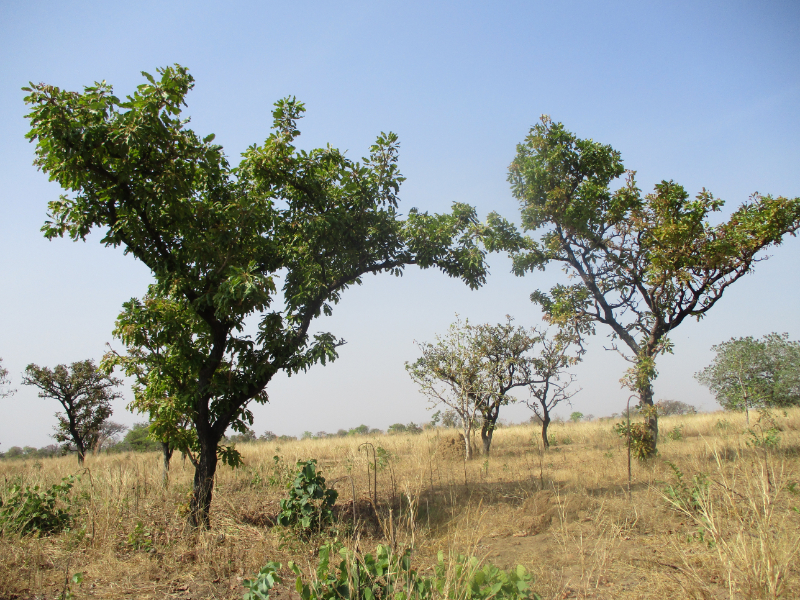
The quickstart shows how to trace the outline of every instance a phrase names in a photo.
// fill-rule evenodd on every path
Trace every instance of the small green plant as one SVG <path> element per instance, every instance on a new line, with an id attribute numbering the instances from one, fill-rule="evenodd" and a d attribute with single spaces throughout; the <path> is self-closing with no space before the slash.
<path id="1" fill-rule="evenodd" d="M 64 588 L 62 592 L 58 597 L 59 600 L 73 600 L 77 597 L 75 595 L 71 589 L 71 584 L 79 585 L 83 582 L 84 576 L 82 572 L 76 572 L 71 578 L 67 578 L 65 582 Z"/>
<path id="2" fill-rule="evenodd" d="M 138 550 L 148 551 L 153 548 L 152 535 L 149 529 L 145 527 L 141 521 L 138 521 L 132 531 L 128 535 L 128 544 L 133 550 L 140 551 Z"/>
<path id="3" fill-rule="evenodd" d="M 561 443 L 564 445 L 570 445 L 572 442 L 572 440 L 570 436 L 566 436 L 562 438 Z"/>
<path id="4" fill-rule="evenodd" d="M 548 437 L 548 442 L 550 447 L 556 446 L 558 445 L 558 441 L 555 435 L 551 433 Z"/>
<path id="5" fill-rule="evenodd" d="M 665 486 L 664 492 L 668 501 L 677 512 L 686 513 L 699 514 L 703 509 L 703 503 L 708 495 L 709 489 L 709 481 L 705 474 L 699 474 L 693 475 L 691 484 L 686 482 L 684 473 L 680 470 L 678 466 L 670 461 L 665 462 L 671 468 L 675 480 L 674 484 Z"/>
<path id="6" fill-rule="evenodd" d="M 274 562 L 270 562 L 261 568 L 255 578 L 251 580 L 247 579 L 243 580 L 242 584 L 247 590 L 243 596 L 243 600 L 268 600 L 270 591 L 276 583 L 281 583 L 282 579 L 277 573 L 280 569 L 282 564 Z"/>
<path id="7" fill-rule="evenodd" d="M 329 544 L 319 549 L 319 564 L 314 574 L 307 579 L 297 564 L 289 561 L 289 567 L 297 577 L 295 587 L 302 600 L 335 600 L 350 599 L 373 600 L 432 600 L 437 599 L 468 600 L 540 600 L 539 596 L 530 590 L 532 576 L 521 565 L 510 571 L 504 571 L 490 564 L 480 565 L 476 558 L 460 555 L 448 562 L 441 551 L 432 577 L 420 575 L 411 565 L 411 549 L 399 553 L 393 552 L 388 546 L 378 545 L 375 554 L 363 554 Z M 282 566 L 278 563 L 268 563 L 254 580 L 245 580 L 245 600 L 263 600 L 269 598 L 269 591 L 275 583 L 280 581 L 276 573 Z"/>
<path id="8" fill-rule="evenodd" d="M 290 467 L 285 463 L 279 455 L 274 455 L 273 457 L 272 472 L 267 481 L 268 485 L 272 487 L 283 488 L 288 488 L 292 482 L 293 476 Z"/>
<path id="9" fill-rule="evenodd" d="M 722 432 L 726 432 L 732 428 L 731 422 L 726 419 L 720 419 L 715 423 L 715 427 Z"/>
<path id="10" fill-rule="evenodd" d="M 326 488 L 325 479 L 316 469 L 316 459 L 311 459 L 307 461 L 298 461 L 297 466 L 299 470 L 289 490 L 289 497 L 280 501 L 281 512 L 278 517 L 279 525 L 296 528 L 306 535 L 316 531 L 320 531 L 323 527 L 331 524 L 334 519 L 333 506 L 338 496 L 336 490 Z"/>
<path id="11" fill-rule="evenodd" d="M 683 430 L 683 425 L 673 427 L 666 435 L 669 440 L 675 441 L 679 441 L 684 438 L 682 430 Z"/>
<path id="12" fill-rule="evenodd" d="M 61 483 L 55 484 L 49 489 L 40 490 L 38 485 L 33 487 L 27 486 L 23 490 L 19 484 L 13 485 L 6 500 L 0 499 L 0 530 L 22 534 L 33 533 L 44 534 L 57 533 L 70 527 L 74 519 L 70 511 L 71 505 L 68 495 L 74 484 L 75 476 L 69 476 L 62 479 Z"/>
<path id="13" fill-rule="evenodd" d="M 746 442 L 748 446 L 756 448 L 769 449 L 773 449 L 779 446 L 781 439 L 777 422 L 772 413 L 763 409 L 754 427 L 747 429 L 750 439 Z"/>
<path id="14" fill-rule="evenodd" d="M 614 425 L 613 429 L 618 436 L 629 441 L 631 449 L 631 454 L 641 461 L 643 461 L 655 455 L 656 451 L 654 440 L 646 423 L 631 423 L 621 422 Z"/>

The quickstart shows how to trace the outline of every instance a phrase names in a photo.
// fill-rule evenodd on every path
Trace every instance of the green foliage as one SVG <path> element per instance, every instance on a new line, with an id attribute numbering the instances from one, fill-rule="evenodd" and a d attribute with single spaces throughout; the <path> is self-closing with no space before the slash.
<path id="1" fill-rule="evenodd" d="M 270 562 L 261 568 L 254 579 L 244 579 L 242 583 L 247 590 L 243 596 L 243 600 L 268 600 L 270 591 L 276 583 L 281 583 L 282 579 L 278 573 L 282 565 L 275 562 Z"/>
<path id="2" fill-rule="evenodd" d="M 64 414 L 58 412 L 54 438 L 60 443 L 73 444 L 78 454 L 78 460 L 82 464 L 86 452 L 96 447 L 100 438 L 101 428 L 112 413 L 110 402 L 120 397 L 120 393 L 112 390 L 122 382 L 120 380 L 110 377 L 97 368 L 92 360 L 76 361 L 70 365 L 58 365 L 53 369 L 30 364 L 26 368 L 22 383 L 39 389 L 38 397 L 58 400 L 64 410 Z"/>
<path id="3" fill-rule="evenodd" d="M 297 465 L 299 469 L 289 490 L 289 497 L 280 501 L 280 507 L 281 511 L 278 517 L 278 521 L 282 526 L 295 528 L 303 535 L 308 535 L 332 524 L 334 520 L 333 506 L 338 496 L 336 490 L 326 488 L 325 479 L 316 469 L 316 459 L 311 459 L 307 461 L 298 461 Z"/>
<path id="4" fill-rule="evenodd" d="M 787 334 L 771 333 L 757 340 L 751 337 L 734 338 L 712 347 L 715 357 L 711 364 L 695 375 L 698 381 L 709 388 L 723 408 L 730 410 L 743 410 L 765 407 L 776 407 L 800 404 L 800 342 L 789 340 Z"/>
<path id="5" fill-rule="evenodd" d="M 655 443 L 650 429 L 646 423 L 634 423 L 620 422 L 613 426 L 614 432 L 621 438 L 625 439 L 626 443 L 630 443 L 631 451 L 632 455 L 638 459 L 643 461 L 655 455 L 656 451 Z"/>
<path id="6" fill-rule="evenodd" d="M 577 411 L 570 413 L 570 420 L 574 423 L 580 422 L 584 416 L 585 415 L 581 412 Z"/>
<path id="7" fill-rule="evenodd" d="M 254 421 L 248 402 L 267 402 L 266 386 L 280 371 L 292 375 L 336 359 L 341 340 L 329 332 L 312 333 L 314 319 L 331 314 L 346 290 L 373 274 L 388 273 L 399 277 L 408 265 L 436 269 L 477 289 L 487 280 L 486 252 L 518 243 L 514 227 L 494 214 L 482 225 L 472 207 L 456 203 L 449 214 L 430 214 L 411 208 L 401 217 L 398 194 L 403 179 L 398 166 L 399 140 L 394 133 L 381 133 L 360 162 L 332 146 L 302 151 L 295 146 L 305 106 L 295 98 L 284 98 L 274 105 L 272 130 L 263 144 L 248 147 L 234 168 L 212 135 L 197 135 L 181 112 L 195 81 L 186 68 L 177 65 L 142 74 L 145 81 L 122 101 L 105 81 L 73 93 L 44 83 L 30 85 L 25 101 L 30 106 L 28 139 L 36 144 L 36 166 L 70 193 L 50 202 L 43 235 L 84 241 L 94 228 L 102 229 L 101 244 L 122 248 L 150 268 L 155 281 L 144 296 L 126 303 L 113 333 L 129 350 L 109 364 L 141 379 L 133 408 L 148 413 L 158 438 L 189 454 L 197 471 L 192 524 L 207 526 L 217 446 L 228 426 L 240 432 Z M 233 451 L 219 455 L 219 459 L 236 459 Z M 246 324 L 255 322 L 257 330 L 252 337 Z"/>
<path id="8" fill-rule="evenodd" d="M 538 240 L 528 239 L 524 250 L 514 256 L 514 270 L 519 276 L 554 261 L 562 264 L 572 282 L 568 285 L 558 284 L 547 293 L 536 290 L 530 298 L 541 306 L 546 320 L 584 336 L 594 334 L 597 322 L 609 326 L 614 348 L 621 351 L 615 340 L 626 347 L 626 358 L 637 365 L 624 377 L 623 383 L 633 388 L 646 405 L 651 404 L 656 356 L 671 349 L 667 336 L 687 319 L 704 317 L 735 281 L 751 271 L 761 252 L 800 229 L 800 199 L 754 195 L 722 222 L 714 215 L 722 210 L 723 202 L 704 189 L 692 199 L 682 186 L 672 181 L 661 181 L 650 194 L 641 194 L 632 170 L 625 170 L 620 153 L 608 145 L 580 138 L 545 115 L 518 147 L 508 175 L 513 194 L 521 203 L 523 228 L 542 233 Z M 656 415 L 647 418 L 655 434 Z"/>
<path id="9" fill-rule="evenodd" d="M 530 590 L 531 575 L 521 565 L 508 572 L 488 564 L 481 566 L 476 558 L 459 555 L 450 563 L 441 551 L 432 576 L 420 575 L 411 565 L 411 549 L 396 554 L 388 546 L 378 545 L 375 554 L 362 554 L 343 548 L 337 550 L 333 544 L 320 547 L 318 568 L 308 582 L 298 565 L 290 561 L 289 566 L 296 576 L 295 587 L 302 600 L 340 600 L 344 598 L 368 600 L 432 600 L 436 599 L 459 600 L 521 600 L 526 599 L 539 600 L 539 596 Z M 271 563 L 273 569 L 281 568 L 279 564 Z"/>
<path id="10" fill-rule="evenodd" d="M 128 431 L 119 445 L 119 450 L 131 450 L 137 452 L 149 452 L 160 451 L 160 446 L 159 442 L 152 438 L 150 434 L 149 423 L 144 422 L 134 424 L 130 430 Z"/>
<path id="11" fill-rule="evenodd" d="M 664 490 L 667 498 L 673 508 L 683 513 L 700 513 L 703 509 L 704 501 L 708 494 L 709 490 L 709 480 L 705 474 L 693 474 L 691 483 L 686 482 L 684 473 L 679 469 L 677 465 L 670 461 L 665 461 L 672 471 L 675 480 L 674 484 L 667 485 Z"/>
<path id="12" fill-rule="evenodd" d="M 19 484 L 14 484 L 5 500 L 0 499 L 0 528 L 3 532 L 25 534 L 31 533 L 40 534 L 46 534 L 57 533 L 70 527 L 75 517 L 70 510 L 71 502 L 68 495 L 74 484 L 75 476 L 69 476 L 62 479 L 60 483 L 52 485 L 49 489 L 41 489 L 37 484 L 32 488 L 26 485 L 23 490 Z"/>
<path id="13" fill-rule="evenodd" d="M 750 438 L 746 442 L 749 447 L 768 449 L 774 449 L 779 446 L 781 439 L 779 434 L 780 429 L 776 420 L 772 413 L 764 408 L 761 412 L 757 421 L 752 428 L 747 429 Z"/>
<path id="14" fill-rule="evenodd" d="M 675 426 L 666 434 L 668 439 L 674 441 L 678 441 L 684 439 L 683 432 L 683 425 L 678 425 L 680 426 Z"/>
<path id="15" fill-rule="evenodd" d="M 150 551 L 153 547 L 152 534 L 149 528 L 145 527 L 141 521 L 138 520 L 134 528 L 128 535 L 128 545 L 134 550 Z"/>

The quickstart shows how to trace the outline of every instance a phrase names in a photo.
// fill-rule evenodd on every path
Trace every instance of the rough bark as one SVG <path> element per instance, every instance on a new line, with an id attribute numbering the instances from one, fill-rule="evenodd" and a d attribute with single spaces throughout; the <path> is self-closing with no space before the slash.
<path id="1" fill-rule="evenodd" d="M 161 442 L 163 461 L 163 483 L 166 485 L 169 481 L 169 477 L 170 461 L 174 450 L 168 442 L 163 442 Z"/>
<path id="2" fill-rule="evenodd" d="M 200 441 L 200 449 L 195 466 L 195 472 L 192 497 L 190 503 L 189 525 L 195 528 L 210 529 L 210 509 L 212 498 L 214 477 L 217 465 L 217 444 L 203 437 Z"/>
<path id="3" fill-rule="evenodd" d="M 549 425 L 551 421 L 548 410 L 543 410 L 544 416 L 542 420 L 542 435 L 543 445 L 544 449 L 548 449 L 550 446 L 547 433 Z"/>

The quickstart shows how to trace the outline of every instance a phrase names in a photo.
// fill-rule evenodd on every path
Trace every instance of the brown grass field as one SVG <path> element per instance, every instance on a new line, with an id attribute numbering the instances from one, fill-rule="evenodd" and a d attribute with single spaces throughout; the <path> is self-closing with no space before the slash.
<path id="1" fill-rule="evenodd" d="M 741 414 L 721 413 L 662 418 L 659 455 L 643 464 L 633 460 L 631 495 L 629 499 L 626 444 L 614 434 L 611 420 L 550 426 L 558 445 L 543 453 L 538 426 L 520 424 L 497 431 L 490 458 L 479 456 L 466 464 L 452 453 L 453 430 L 431 430 L 419 435 L 386 435 L 243 445 L 244 468 L 218 468 L 210 532 L 187 531 L 184 513 L 194 469 L 173 458 L 170 485 L 162 485 L 159 454 L 114 454 L 88 457 L 85 468 L 78 470 L 74 457 L 0 463 L 0 492 L 6 498 L 12 483 L 52 485 L 71 473 L 81 476 L 72 491 L 77 520 L 70 531 L 51 536 L 0 534 L 0 598 L 56 598 L 64 592 L 66 577 L 81 571 L 84 582 L 70 587 L 74 598 L 242 598 L 242 583 L 270 559 L 313 567 L 320 538 L 301 541 L 273 522 L 286 489 L 276 484 L 297 461 L 316 457 L 325 477 L 339 492 L 340 540 L 369 552 L 379 543 L 413 547 L 415 565 L 422 571 L 433 566 L 437 552 L 472 555 L 499 566 L 525 565 L 535 576 L 534 590 L 543 598 L 800 598 L 800 513 L 800 408 L 775 415 L 780 441 L 766 446 L 754 443 Z M 366 441 L 386 451 L 377 472 L 377 516 L 369 498 Z M 683 473 L 684 490 L 671 499 L 665 488 L 678 484 L 670 461 Z M 285 581 L 274 597 L 295 597 L 289 570 L 284 566 Z M 666 436 L 680 428 L 681 440 Z M 763 423 L 752 427 L 759 437 Z"/>

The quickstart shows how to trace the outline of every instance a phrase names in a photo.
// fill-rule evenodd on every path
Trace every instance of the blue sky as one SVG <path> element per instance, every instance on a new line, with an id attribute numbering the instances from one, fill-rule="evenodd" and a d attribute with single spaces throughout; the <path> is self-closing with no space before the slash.
<path id="1" fill-rule="evenodd" d="M 20 86 L 41 81 L 75 90 L 104 78 L 123 96 L 141 82 L 140 71 L 176 63 L 188 66 L 198 82 L 185 110 L 198 133 L 214 133 L 234 163 L 242 150 L 268 136 L 273 101 L 292 94 L 307 104 L 300 145 L 308 149 L 329 143 L 361 158 L 379 131 L 396 131 L 401 139 L 402 207 L 445 212 L 454 201 L 471 203 L 483 217 L 493 209 L 518 222 L 518 207 L 508 189 L 505 172 L 518 144 L 541 114 L 549 114 L 579 135 L 614 145 L 645 191 L 662 179 L 674 179 L 694 194 L 705 187 L 728 202 L 722 217 L 755 192 L 800 196 L 800 5 L 795 2 L 242 2 L 44 2 L 7 0 L 0 4 L 0 266 L 4 281 L 0 298 L 0 354 L 18 393 L 0 402 L 0 447 L 49 444 L 56 403 L 38 399 L 34 390 L 20 386 L 21 373 L 29 362 L 50 366 L 101 355 L 123 301 L 144 293 L 150 274 L 139 262 L 98 244 L 99 235 L 83 243 L 44 240 L 39 232 L 48 202 L 61 192 L 31 165 L 34 148 L 23 139 L 27 128 Z M 474 322 L 499 322 L 510 313 L 519 325 L 540 325 L 540 313 L 527 299 L 533 289 L 548 288 L 562 277 L 556 269 L 524 278 L 512 277 L 506 257 L 494 255 L 489 283 L 476 293 L 438 273 L 409 269 L 402 279 L 381 275 L 346 293 L 334 314 L 317 325 L 347 339 L 337 363 L 269 385 L 270 404 L 254 407 L 256 432 L 333 431 L 362 423 L 383 428 L 394 422 L 427 421 L 426 403 L 412 385 L 402 365 L 417 356 L 414 340 L 431 341 L 453 321 L 456 312 Z M 781 331 L 799 338 L 800 242 L 792 237 L 732 288 L 704 321 L 687 323 L 674 333 L 675 355 L 662 358 L 655 397 L 680 399 L 712 410 L 715 401 L 691 377 L 711 359 L 710 346 L 731 337 Z M 601 328 L 577 374 L 583 391 L 573 400 L 574 409 L 597 415 L 620 411 L 627 396 L 617 383 L 627 365 L 603 348 L 606 332 Z M 121 400 L 112 419 L 129 424 L 142 418 L 126 413 Z M 510 421 L 525 420 L 528 410 L 517 405 L 504 413 Z"/>

